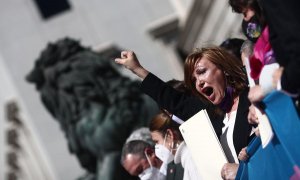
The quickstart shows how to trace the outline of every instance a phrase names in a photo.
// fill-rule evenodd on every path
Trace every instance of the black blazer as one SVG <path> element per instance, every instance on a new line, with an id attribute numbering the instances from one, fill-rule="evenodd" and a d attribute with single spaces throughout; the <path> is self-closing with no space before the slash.
<path id="1" fill-rule="evenodd" d="M 184 173 L 184 169 L 181 164 L 182 163 L 177 164 L 173 163 L 175 162 L 173 161 L 169 163 L 167 167 L 167 171 L 166 180 L 182 180 L 183 178 Z"/>
<path id="2" fill-rule="evenodd" d="M 248 95 L 249 89 L 245 89 L 240 95 L 239 98 L 239 102 L 237 111 L 235 124 L 233 134 L 233 141 L 234 145 L 237 155 L 238 155 L 242 148 L 246 147 L 250 141 L 253 137 L 250 137 L 250 134 L 253 126 L 248 123 L 248 119 L 249 107 L 251 104 L 248 98 Z"/>
<path id="3" fill-rule="evenodd" d="M 217 107 L 211 103 L 205 103 L 195 96 L 188 94 L 180 92 L 176 90 L 167 84 L 151 73 L 149 73 L 143 81 L 141 85 L 142 91 L 156 101 L 160 107 L 165 109 L 174 114 L 178 117 L 185 121 L 187 120 L 201 110 L 206 109 L 210 117 L 213 126 L 216 133 L 219 138 L 222 133 L 224 115 L 217 115 L 212 114 L 213 110 Z M 235 148 L 237 155 L 243 147 L 246 147 L 249 141 L 249 136 L 252 128 L 247 119 L 248 111 L 250 104 L 247 97 L 248 89 L 240 95 L 238 108 L 236 117 L 236 121 L 233 134 L 233 140 Z"/>

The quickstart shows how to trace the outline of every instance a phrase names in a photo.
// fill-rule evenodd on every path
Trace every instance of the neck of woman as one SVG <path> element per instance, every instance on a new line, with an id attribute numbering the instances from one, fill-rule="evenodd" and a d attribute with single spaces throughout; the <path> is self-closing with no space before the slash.
<path id="1" fill-rule="evenodd" d="M 233 99 L 233 103 L 231 109 L 227 112 L 226 112 L 228 116 L 229 119 L 231 112 L 236 111 L 238 108 L 239 101 L 239 97 L 238 96 Z"/>
<path id="2" fill-rule="evenodd" d="M 234 89 L 232 87 L 228 86 L 227 88 L 226 86 L 224 98 L 223 99 L 219 106 L 223 111 L 227 113 L 230 112 L 234 103 L 234 99 L 233 95 Z"/>

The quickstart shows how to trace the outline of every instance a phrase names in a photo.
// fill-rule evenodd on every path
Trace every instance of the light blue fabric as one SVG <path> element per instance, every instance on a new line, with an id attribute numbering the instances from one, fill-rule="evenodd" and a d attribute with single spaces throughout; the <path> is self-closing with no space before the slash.
<path id="1" fill-rule="evenodd" d="M 274 132 L 274 136 L 272 140 L 265 149 L 262 148 L 260 140 L 257 136 L 248 146 L 247 151 L 250 157 L 247 162 L 241 162 L 236 179 L 248 180 L 283 179 L 290 179 L 295 173 L 293 168 L 296 166 L 300 167 L 300 120 L 293 103 L 290 97 L 281 92 L 275 91 L 267 96 L 263 101 L 265 103 L 266 107 L 265 111 L 270 121 Z"/>

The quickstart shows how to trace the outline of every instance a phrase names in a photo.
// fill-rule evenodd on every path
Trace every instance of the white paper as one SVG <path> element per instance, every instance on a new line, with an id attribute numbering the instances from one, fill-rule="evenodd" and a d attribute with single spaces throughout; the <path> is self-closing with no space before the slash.
<path id="1" fill-rule="evenodd" d="M 260 136 L 262 143 L 262 147 L 265 148 L 269 143 L 272 139 L 274 135 L 273 131 L 268 118 L 265 114 L 263 115 L 257 107 L 255 107 L 256 115 L 258 118 L 259 123 L 258 126 L 260 132 Z M 266 91 L 268 90 L 271 82 L 270 82 L 269 78 L 265 77 L 262 76 L 265 76 L 272 77 L 272 74 L 268 74 L 262 73 L 259 80 L 261 82 L 267 83 L 267 85 L 262 86 L 263 90 Z M 255 86 L 254 80 L 250 77 L 250 69 L 249 58 L 246 58 L 245 67 L 246 67 L 247 75 L 249 83 L 250 88 L 254 86 Z M 277 67 L 277 65 L 273 64 L 275 65 L 268 65 L 268 67 L 266 67 L 264 71 L 269 72 Z"/>
<path id="2" fill-rule="evenodd" d="M 225 154 L 217 137 L 208 115 L 207 114 L 206 110 L 202 110 L 196 114 L 188 120 L 182 124 L 179 128 L 188 148 L 191 153 L 195 163 L 198 169 L 198 172 L 203 180 L 209 180 L 211 179 L 214 180 L 221 179 L 221 170 L 224 164 L 228 162 L 226 158 Z"/>
<path id="3" fill-rule="evenodd" d="M 267 114 L 261 114 L 261 113 L 257 108 L 256 110 L 256 114 L 259 120 L 259 124 L 258 125 L 261 141 L 262 143 L 262 147 L 265 148 L 271 141 L 274 135 L 271 125 L 267 116 L 265 115 Z"/>
<path id="4" fill-rule="evenodd" d="M 273 77 L 272 77 L 275 70 L 277 70 L 279 68 L 279 64 L 277 63 L 272 63 L 274 64 L 269 64 L 264 66 L 261 72 L 259 80 L 259 85 L 262 87 L 264 94 L 268 94 L 269 93 L 276 88 L 273 87 L 272 80 L 273 82 Z"/>

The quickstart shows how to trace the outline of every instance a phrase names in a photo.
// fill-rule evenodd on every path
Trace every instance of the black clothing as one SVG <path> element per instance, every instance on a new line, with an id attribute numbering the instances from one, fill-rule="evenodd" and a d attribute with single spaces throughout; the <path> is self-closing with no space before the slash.
<path id="1" fill-rule="evenodd" d="M 276 60 L 284 69 L 281 80 L 282 89 L 291 93 L 299 93 L 300 85 L 299 76 L 300 78 L 300 15 L 299 11 L 300 5 L 300 0 L 289 0 L 285 1 L 279 0 L 264 0 L 261 1 L 266 18 L 269 29 L 270 37 L 269 39 L 275 54 Z"/>
<path id="2" fill-rule="evenodd" d="M 175 162 L 173 161 L 169 163 L 167 167 L 167 173 L 166 180 L 182 180 L 183 178 L 184 173 L 184 169 L 181 164 L 182 163 L 177 164 L 173 163 Z"/>
<path id="3" fill-rule="evenodd" d="M 178 117 L 185 121 L 203 109 L 207 110 L 211 120 L 213 126 L 216 133 L 219 139 L 222 132 L 223 122 L 224 116 L 215 116 L 211 114 L 212 110 L 217 107 L 211 103 L 205 103 L 195 96 L 187 94 L 177 91 L 173 88 L 167 84 L 151 73 L 149 73 L 143 81 L 141 85 L 142 91 L 148 95 L 156 101 L 160 107 L 166 109 L 170 112 L 174 114 Z M 248 93 L 248 89 L 243 91 L 239 97 L 239 103 L 237 112 L 236 116 L 236 120 L 233 135 L 233 140 L 236 153 L 239 153 L 242 148 L 247 146 L 249 141 L 249 137 L 251 130 L 251 126 L 248 122 L 247 118 L 249 110 L 250 103 L 247 97 Z"/>
<path id="4" fill-rule="evenodd" d="M 178 91 L 173 88 L 151 73 L 149 73 L 142 83 L 141 86 L 142 91 L 156 101 L 160 108 L 164 108 L 178 117 L 184 121 L 188 120 L 190 118 L 201 110 L 206 109 L 207 110 L 214 128 L 218 137 L 222 134 L 222 130 L 224 116 L 216 116 L 211 113 L 217 107 L 211 103 L 206 103 L 202 102 L 199 98 L 190 94 L 184 93 Z"/>

